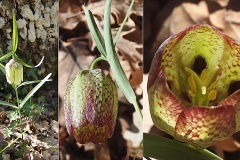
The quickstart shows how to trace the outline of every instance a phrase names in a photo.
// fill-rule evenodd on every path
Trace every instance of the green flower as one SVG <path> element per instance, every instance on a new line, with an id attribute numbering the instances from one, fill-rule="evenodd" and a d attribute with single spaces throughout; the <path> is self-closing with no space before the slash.
<path id="1" fill-rule="evenodd" d="M 76 140 L 80 143 L 85 143 L 89 142 L 98 143 L 103 143 L 106 139 L 111 137 L 115 127 L 117 115 L 118 104 L 118 100 L 117 89 L 115 84 L 110 78 L 106 77 L 100 69 L 90 70 L 91 71 L 84 70 L 79 72 L 76 77 L 70 80 L 67 87 L 64 99 L 64 106 L 65 118 L 67 130 L 70 135 L 74 136 Z"/>
<path id="2" fill-rule="evenodd" d="M 8 83 L 11 84 L 18 85 L 22 82 L 23 78 L 23 66 L 19 63 L 13 59 L 12 59 L 6 64 L 5 68 L 6 66 L 6 78 Z"/>
<path id="3" fill-rule="evenodd" d="M 231 38 L 219 31 L 215 28 L 208 25 L 194 25 L 166 40 L 159 48 L 153 60 L 149 74 L 148 85 L 148 90 L 151 116 L 155 125 L 160 129 L 164 131 L 181 141 L 189 143 L 198 148 L 205 148 L 218 141 L 226 139 L 240 129 L 240 46 L 239 42 Z"/>

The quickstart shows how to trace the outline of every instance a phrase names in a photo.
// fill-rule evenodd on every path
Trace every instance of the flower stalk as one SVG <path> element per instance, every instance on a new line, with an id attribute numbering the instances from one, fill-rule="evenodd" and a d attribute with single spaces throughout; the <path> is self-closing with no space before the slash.
<path id="1" fill-rule="evenodd" d="M 86 18 L 90 31 L 91 34 L 95 42 L 97 47 L 102 55 L 103 56 L 105 57 L 109 64 L 119 88 L 120 88 L 123 93 L 128 101 L 132 104 L 137 112 L 138 117 L 140 122 L 142 123 L 143 121 L 142 113 L 136 100 L 136 97 L 124 72 L 116 54 L 115 48 L 115 44 L 118 38 L 119 34 L 123 28 L 128 17 L 129 17 L 131 9 L 133 6 L 134 0 L 132 0 L 131 4 L 129 8 L 126 16 L 116 36 L 113 41 L 110 24 L 111 2 L 111 0 L 107 0 L 106 3 L 106 7 L 104 15 L 104 35 L 103 37 L 95 22 L 91 12 L 84 7 L 84 11 L 86 16 Z"/>

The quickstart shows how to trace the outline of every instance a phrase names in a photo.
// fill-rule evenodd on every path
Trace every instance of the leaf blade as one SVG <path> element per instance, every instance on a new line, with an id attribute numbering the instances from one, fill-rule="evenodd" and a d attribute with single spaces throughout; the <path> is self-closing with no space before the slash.
<path id="1" fill-rule="evenodd" d="M 16 109 L 17 109 L 19 108 L 15 105 L 11 103 L 3 101 L 0 100 L 0 105 L 8 106 L 12 107 Z"/>
<path id="2" fill-rule="evenodd" d="M 46 82 L 50 80 L 48 79 L 51 75 L 51 73 L 49 73 L 42 81 L 31 90 L 21 102 L 20 104 L 20 108 L 22 108 L 29 98 L 31 98 L 36 91 Z"/>
<path id="3" fill-rule="evenodd" d="M 209 159 L 207 160 L 222 160 L 222 159 L 209 151 L 205 149 L 203 150 L 198 150 L 194 148 L 188 146 L 180 142 L 168 139 L 160 136 L 144 133 L 143 136 L 143 142 L 144 148 L 143 152 L 144 156 L 160 159 L 177 160 L 175 159 L 182 160 L 190 160 L 194 159 L 203 160 Z"/>
<path id="4" fill-rule="evenodd" d="M 99 51 L 105 58 L 106 56 L 106 51 L 104 43 L 104 39 L 100 31 L 97 26 L 92 14 L 92 12 L 85 8 L 87 7 L 83 6 L 87 22 L 90 32 Z"/>

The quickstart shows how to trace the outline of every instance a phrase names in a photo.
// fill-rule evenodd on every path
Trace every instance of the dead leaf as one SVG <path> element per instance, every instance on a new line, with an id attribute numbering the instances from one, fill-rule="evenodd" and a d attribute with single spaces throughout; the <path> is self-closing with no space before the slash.
<path id="1" fill-rule="evenodd" d="M 239 143 L 233 138 L 231 137 L 225 140 L 221 141 L 220 141 L 214 144 L 215 146 L 223 150 L 228 152 L 232 152 L 236 151 L 240 149 L 240 143 Z"/>
<path id="2" fill-rule="evenodd" d="M 48 121 L 45 120 L 41 121 L 35 125 L 38 126 L 35 128 L 38 128 L 41 132 L 44 131 L 48 131 L 49 129 L 49 125 Z"/>
<path id="3" fill-rule="evenodd" d="M 236 24 L 240 24 L 240 10 L 239 12 L 231 10 L 227 10 L 227 11 L 224 18 L 225 18 L 226 22 L 228 22 Z"/>
<path id="4" fill-rule="evenodd" d="M 133 132 L 130 130 L 125 130 L 127 131 L 123 132 L 123 136 L 127 141 L 128 139 L 127 143 L 129 150 L 128 149 L 130 156 L 134 157 L 136 153 L 136 151 L 140 144 L 143 147 L 141 143 L 143 139 L 142 125 L 139 120 L 136 112 L 134 112 L 133 115 L 133 125 L 137 126 L 138 132 Z M 142 157 L 142 150 L 141 148 L 137 154 L 137 157 Z"/>
<path id="5" fill-rule="evenodd" d="M 207 5 L 205 1 L 200 1 L 197 5 L 192 3 L 183 3 L 182 6 L 187 13 L 195 23 L 200 24 L 206 22 L 206 21 L 208 18 L 209 14 Z"/>
<path id="6" fill-rule="evenodd" d="M 26 160 L 34 160 L 32 159 L 37 160 L 44 160 L 44 159 L 41 154 L 37 151 L 33 151 L 27 150 L 24 154 L 23 159 Z"/>
<path id="7" fill-rule="evenodd" d="M 209 19 L 212 25 L 222 30 L 225 28 L 225 21 L 224 16 L 226 12 L 226 11 L 225 7 L 224 9 L 218 10 L 214 12 L 211 14 L 210 13 Z"/>
<path id="8" fill-rule="evenodd" d="M 59 123 L 57 121 L 53 120 L 51 122 L 51 128 L 55 133 L 59 133 Z"/>
<path id="9" fill-rule="evenodd" d="M 139 67 L 136 71 L 135 70 L 131 76 L 130 83 L 133 88 L 138 88 L 139 86 L 142 82 L 142 67 Z"/>
<path id="10" fill-rule="evenodd" d="M 217 2 L 220 6 L 225 7 L 228 5 L 229 1 L 230 0 L 215 0 L 213 1 Z"/>
<path id="11" fill-rule="evenodd" d="M 240 40 L 240 24 L 236 24 L 230 23 L 229 25 L 230 27 L 236 35 L 235 37 L 234 35 L 234 38 Z"/>

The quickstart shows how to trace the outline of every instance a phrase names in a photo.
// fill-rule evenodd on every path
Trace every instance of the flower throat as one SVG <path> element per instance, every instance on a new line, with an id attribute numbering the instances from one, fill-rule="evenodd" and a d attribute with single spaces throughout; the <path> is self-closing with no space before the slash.
<path id="1" fill-rule="evenodd" d="M 189 73 L 190 75 L 188 78 L 189 89 L 187 91 L 190 98 L 190 100 L 193 106 L 197 105 L 200 106 L 208 106 L 210 101 L 212 101 L 216 99 L 217 93 L 215 89 L 217 83 L 216 76 L 218 72 L 219 69 L 217 68 L 213 71 L 211 72 L 206 69 L 206 68 L 202 70 L 200 76 L 194 71 L 191 69 L 187 67 L 185 67 L 185 71 Z"/>

